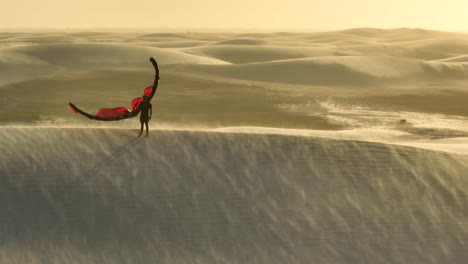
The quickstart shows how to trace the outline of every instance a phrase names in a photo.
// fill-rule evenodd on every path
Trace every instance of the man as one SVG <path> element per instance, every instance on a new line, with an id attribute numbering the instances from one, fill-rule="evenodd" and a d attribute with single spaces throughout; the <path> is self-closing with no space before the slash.
<path id="1" fill-rule="evenodd" d="M 145 123 L 146 131 L 146 136 L 148 136 L 149 127 L 148 126 L 149 120 L 151 119 L 152 113 L 152 105 L 149 101 L 149 97 L 145 95 L 143 97 L 143 101 L 141 102 L 139 106 L 140 110 L 140 119 L 141 127 L 139 136 L 141 136 L 143 132 L 143 126 Z"/>

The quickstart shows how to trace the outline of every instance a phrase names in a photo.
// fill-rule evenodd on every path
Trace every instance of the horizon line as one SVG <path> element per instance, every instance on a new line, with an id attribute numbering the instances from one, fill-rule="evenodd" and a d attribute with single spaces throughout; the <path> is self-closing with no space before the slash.
<path id="1" fill-rule="evenodd" d="M 468 30 L 457 30 L 439 29 L 415 27 L 359 27 L 337 28 L 325 28 L 321 29 L 317 28 L 268 28 L 246 27 L 114 27 L 98 26 L 96 27 L 0 27 L 0 31 L 19 31 L 17 30 L 26 31 L 95 31 L 99 30 L 110 31 L 124 31 L 128 32 L 135 31 L 172 31 L 213 32 L 225 31 L 232 32 L 306 32 L 314 32 L 335 31 L 339 31 L 361 29 L 394 30 L 403 29 L 417 30 L 438 31 L 460 33 L 468 33 Z"/>

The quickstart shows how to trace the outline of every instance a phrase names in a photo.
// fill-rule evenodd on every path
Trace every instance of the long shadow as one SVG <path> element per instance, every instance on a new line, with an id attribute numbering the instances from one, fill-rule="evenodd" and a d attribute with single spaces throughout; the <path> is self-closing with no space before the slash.
<path id="1" fill-rule="evenodd" d="M 87 181 L 90 177 L 95 175 L 103 166 L 112 162 L 113 161 L 123 153 L 128 151 L 131 147 L 135 146 L 135 142 L 137 143 L 141 141 L 142 140 L 138 140 L 142 137 L 136 137 L 132 139 L 128 142 L 128 143 L 118 149 L 112 153 L 108 155 L 99 161 L 97 161 L 95 165 L 86 171 L 84 174 L 83 180 Z"/>

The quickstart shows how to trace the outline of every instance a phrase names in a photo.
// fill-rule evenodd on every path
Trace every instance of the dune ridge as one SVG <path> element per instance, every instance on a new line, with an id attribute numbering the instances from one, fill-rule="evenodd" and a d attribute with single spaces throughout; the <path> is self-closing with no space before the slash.
<path id="1" fill-rule="evenodd" d="M 299 58 L 317 57 L 333 55 L 339 51 L 330 50 L 329 48 L 319 47 L 300 47 L 271 46 L 269 45 L 260 47 L 253 45 L 218 45 L 214 46 L 208 45 L 186 49 L 182 51 L 192 54 L 202 55 L 216 58 L 233 63 L 243 63 L 262 62 L 280 60 Z"/>
<path id="2" fill-rule="evenodd" d="M 468 72 L 464 56 L 468 54 L 467 38 L 466 34 L 406 28 L 392 29 L 357 28 L 353 29 L 328 32 L 303 33 L 299 32 L 289 33 L 274 32 L 270 33 L 168 33 L 122 34 L 98 32 L 51 33 L 47 34 L 33 33 L 22 33 L 8 34 L 0 36 L 0 61 L 10 64 L 21 63 L 27 68 L 29 63 L 40 63 L 73 69 L 77 67 L 93 69 L 93 67 L 110 68 L 121 66 L 125 67 L 140 68 L 146 66 L 144 58 L 158 54 L 161 65 L 180 64 L 189 65 L 180 70 L 194 70 L 198 74 L 202 74 L 256 81 L 275 82 L 297 85 L 336 85 L 345 86 L 378 85 L 374 82 L 398 81 L 403 82 L 421 82 L 428 79 L 465 79 Z M 258 63 L 259 77 L 250 72 L 256 72 L 249 63 Z M 292 68 L 282 75 L 280 66 Z M 200 66 L 198 64 L 206 64 L 211 66 Z M 228 64 L 234 64 L 231 68 Z"/>
<path id="3" fill-rule="evenodd" d="M 153 54 L 158 54 L 158 59 L 162 65 L 166 64 L 183 63 L 215 63 L 219 61 L 169 50 L 163 50 L 159 48 L 154 48 L 141 46 L 141 47 L 129 45 L 117 44 L 97 44 L 90 43 L 86 44 L 52 44 L 44 45 L 13 48 L 12 52 L 24 54 L 33 58 L 37 58 L 50 64 L 54 64 L 71 66 L 75 65 L 84 67 L 98 64 L 112 66 L 124 65 L 125 66 L 139 66 L 146 65 L 146 61 L 141 62 L 141 58 L 149 57 Z"/>
<path id="4" fill-rule="evenodd" d="M 466 79 L 468 75 L 468 65 L 431 62 L 425 62 L 414 59 L 405 59 L 386 56 L 351 56 L 325 57 L 293 59 L 243 64 L 221 65 L 217 66 L 207 65 L 193 65 L 175 66 L 175 69 L 180 66 L 185 71 L 190 71 L 202 74 L 209 74 L 221 77 L 257 81 L 282 83 L 286 84 L 309 85 L 350 86 L 373 86 L 378 85 L 383 87 L 393 82 L 417 82 L 421 80 L 445 80 Z"/>

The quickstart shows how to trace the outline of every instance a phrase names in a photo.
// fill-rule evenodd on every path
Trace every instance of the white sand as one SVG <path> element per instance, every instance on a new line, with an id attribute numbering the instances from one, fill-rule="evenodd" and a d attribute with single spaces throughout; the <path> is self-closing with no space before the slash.
<path id="1" fill-rule="evenodd" d="M 155 259 L 164 263 L 189 262 L 195 259 L 207 263 L 260 262 L 277 263 L 314 261 L 340 263 L 358 262 L 363 259 L 373 262 L 401 261 L 461 263 L 467 256 L 464 239 L 468 236 L 466 222 L 467 156 L 437 152 L 393 145 L 290 135 L 281 130 L 282 135 L 270 135 L 187 131 L 153 130 L 148 138 L 135 138 L 137 130 L 73 128 L 1 127 L 0 132 L 0 175 L 1 207 L 5 213 L 0 221 L 1 259 L 8 263 L 49 261 L 99 263 L 133 263 L 150 262 Z"/>

